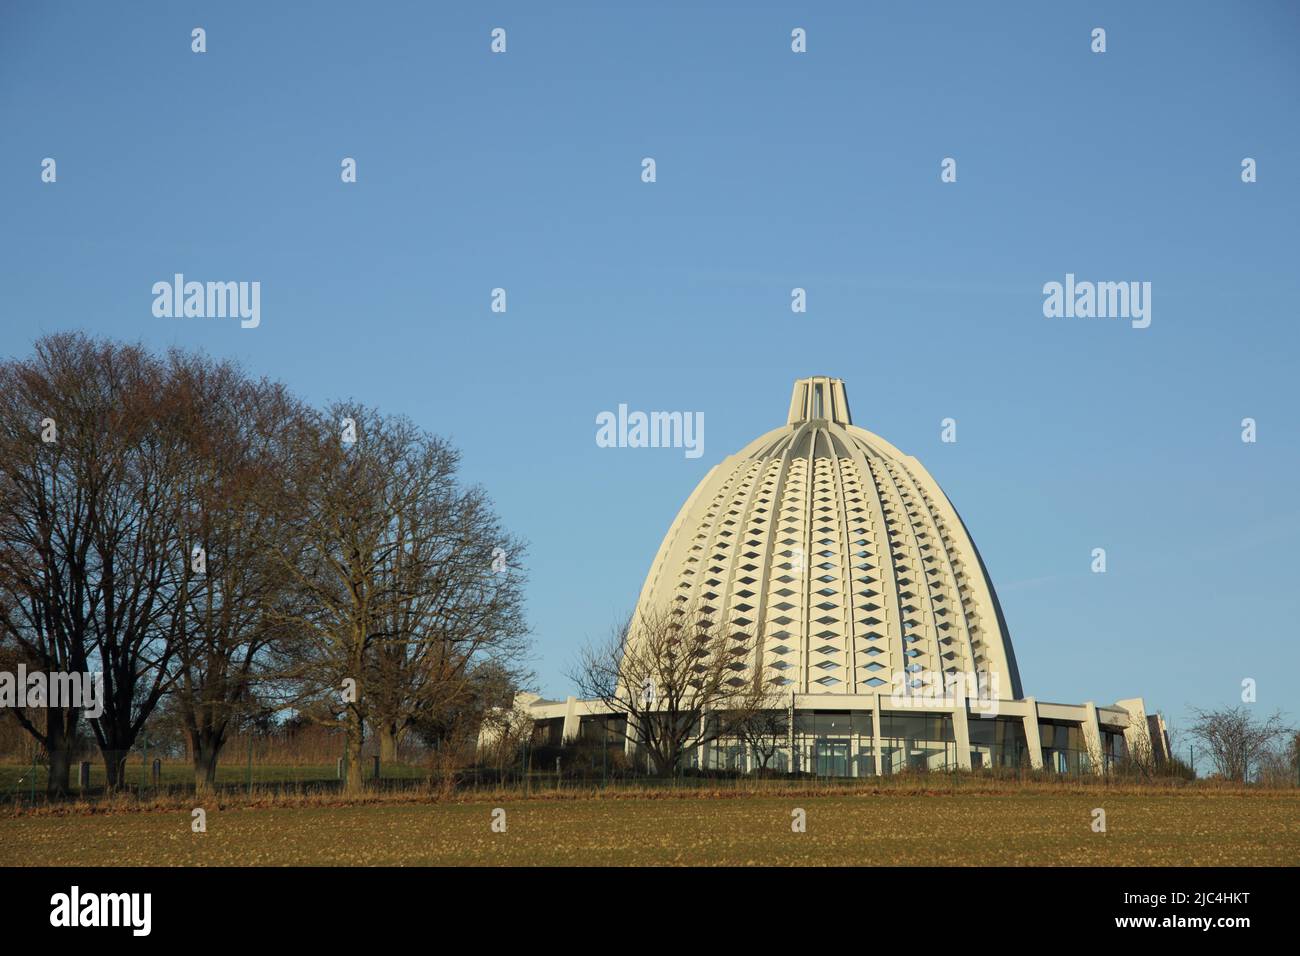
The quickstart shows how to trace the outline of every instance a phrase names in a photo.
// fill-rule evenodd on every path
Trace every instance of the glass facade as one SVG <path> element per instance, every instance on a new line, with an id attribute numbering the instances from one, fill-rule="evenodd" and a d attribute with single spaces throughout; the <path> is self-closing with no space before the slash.
<path id="1" fill-rule="evenodd" d="M 789 772 L 825 777 L 868 777 L 878 773 L 872 711 L 795 711 L 792 735 L 788 729 L 772 736 L 777 748 L 765 765 L 768 772 Z M 961 767 L 953 718 L 949 712 L 886 712 L 881 713 L 879 772 L 885 774 L 952 771 Z M 1022 718 L 1018 716 L 967 716 L 970 769 L 1028 769 L 1033 765 Z M 1092 771 L 1092 764 L 1080 724 L 1040 719 L 1039 726 L 1043 770 L 1073 775 Z M 752 773 L 761 769 L 762 758 L 752 745 L 735 738 L 720 738 L 686 756 L 685 767 L 736 773 Z M 1122 729 L 1102 726 L 1101 731 L 1101 758 L 1108 771 L 1127 755 Z M 582 737 L 598 737 L 600 718 L 582 718 Z M 609 718 L 606 740 L 621 741 L 623 724 Z"/>
<path id="2" fill-rule="evenodd" d="M 958 762 L 953 722 L 950 714 L 886 714 L 881 715 L 882 772 L 886 774 L 900 773 L 908 770 L 923 771 L 956 769 Z"/>
<path id="3" fill-rule="evenodd" d="M 535 721 L 532 728 L 531 743 L 532 747 L 557 747 L 561 745 L 563 730 L 563 718 L 551 718 Z"/>
<path id="4" fill-rule="evenodd" d="M 1063 774 L 1078 774 L 1089 772 L 1091 768 L 1091 761 L 1080 725 L 1039 720 L 1039 731 L 1044 769 Z"/>
<path id="5" fill-rule="evenodd" d="M 968 720 L 968 732 L 971 748 L 971 769 L 990 768 L 1027 768 L 1031 765 L 1023 721 L 1020 717 L 1002 717 L 984 718 L 972 716 Z"/>
<path id="6" fill-rule="evenodd" d="M 627 721 L 625 716 L 610 716 L 598 715 L 579 717 L 579 741 L 599 746 L 602 739 L 607 747 L 622 747 L 625 739 Z"/>

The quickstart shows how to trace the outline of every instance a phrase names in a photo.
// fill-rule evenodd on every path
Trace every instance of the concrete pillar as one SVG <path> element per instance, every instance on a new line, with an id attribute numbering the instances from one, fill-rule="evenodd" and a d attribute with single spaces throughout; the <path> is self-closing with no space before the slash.
<path id="1" fill-rule="evenodd" d="M 576 741 L 579 735 L 580 721 L 575 697 L 569 696 L 566 701 L 566 706 L 562 729 L 562 744 L 567 745 Z"/>
<path id="2" fill-rule="evenodd" d="M 872 695 L 872 711 L 873 747 L 874 754 L 875 772 L 876 776 L 883 776 L 883 766 L 881 724 L 881 708 L 880 693 Z"/>
<path id="3" fill-rule="evenodd" d="M 1104 771 L 1104 760 L 1097 709 L 1094 701 L 1086 701 L 1085 706 L 1085 717 L 1082 727 L 1082 732 L 1092 771 L 1096 775 L 1102 775 Z"/>
<path id="4" fill-rule="evenodd" d="M 1032 769 L 1039 770 L 1043 769 L 1042 749 L 1038 723 L 1038 710 L 1035 697 L 1025 698 L 1026 712 L 1023 718 L 1026 742 L 1029 753 Z"/>
<path id="5" fill-rule="evenodd" d="M 793 774 L 796 768 L 795 751 L 795 696 L 792 691 L 790 698 L 790 702 L 788 710 L 787 743 L 789 754 L 789 758 L 787 768 L 787 773 Z"/>
<path id="6" fill-rule="evenodd" d="M 967 710 L 966 696 L 964 687 L 961 681 L 957 681 L 953 687 L 954 703 L 952 714 L 955 742 L 957 753 L 957 765 L 960 770 L 971 770 L 971 757 Z"/>

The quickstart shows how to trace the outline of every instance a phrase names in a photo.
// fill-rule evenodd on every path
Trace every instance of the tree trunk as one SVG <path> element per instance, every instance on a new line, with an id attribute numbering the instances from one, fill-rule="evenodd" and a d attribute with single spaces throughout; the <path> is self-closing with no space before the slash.
<path id="1" fill-rule="evenodd" d="M 123 750 L 104 749 L 102 752 L 106 771 L 106 790 L 111 791 L 117 789 L 125 780 L 125 767 L 129 751 Z"/>
<path id="2" fill-rule="evenodd" d="M 344 791 L 349 794 L 360 794 L 363 790 L 363 770 L 362 761 L 363 723 L 359 714 L 354 709 L 349 709 L 346 722 L 346 738 L 347 772 Z"/>
<path id="3" fill-rule="evenodd" d="M 191 749 L 196 793 L 201 794 L 212 791 L 215 787 L 219 756 L 224 740 L 211 731 L 205 730 L 199 733 L 191 733 Z"/>
<path id="4" fill-rule="evenodd" d="M 677 764 L 676 754 L 670 753 L 661 753 L 659 748 L 649 748 L 649 754 L 653 761 L 654 765 L 654 771 L 657 776 L 672 776 Z"/>
<path id="5" fill-rule="evenodd" d="M 75 735 L 72 731 L 75 725 L 76 713 L 68 715 L 61 711 L 52 708 L 48 711 L 47 722 L 47 748 L 49 763 L 46 792 L 48 797 L 63 797 L 69 792 L 69 777 L 71 762 L 71 748 L 75 740 Z"/>
<path id="6" fill-rule="evenodd" d="M 400 741 L 400 733 L 395 722 L 385 722 L 380 729 L 380 752 L 381 764 L 388 765 L 396 762 L 398 745 Z"/>

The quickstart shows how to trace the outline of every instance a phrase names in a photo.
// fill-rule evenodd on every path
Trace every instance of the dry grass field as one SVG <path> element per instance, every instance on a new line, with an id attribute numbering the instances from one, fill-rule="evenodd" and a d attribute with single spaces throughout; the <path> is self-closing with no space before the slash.
<path id="1" fill-rule="evenodd" d="M 484 866 L 593 865 L 1165 865 L 1292 866 L 1300 864 L 1300 793 L 1293 791 L 1151 793 L 1047 790 L 1003 793 L 877 791 L 838 795 L 690 794 L 519 800 L 515 797 L 457 802 L 404 801 L 330 805 L 213 807 L 207 814 L 207 833 L 193 833 L 187 809 L 14 812 L 0 818 L 0 865 L 461 865 Z M 791 832 L 792 809 L 806 810 L 806 833 Z M 499 806 L 506 812 L 506 833 L 492 832 L 492 811 Z M 1094 807 L 1106 809 L 1106 833 L 1092 831 Z"/>

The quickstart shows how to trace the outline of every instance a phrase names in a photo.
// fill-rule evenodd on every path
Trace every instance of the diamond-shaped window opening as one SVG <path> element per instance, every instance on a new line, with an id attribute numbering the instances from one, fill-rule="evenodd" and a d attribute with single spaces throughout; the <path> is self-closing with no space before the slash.
<path id="1" fill-rule="evenodd" d="M 868 671 L 876 671 L 884 669 L 884 665 L 877 662 L 873 662 L 865 666 Z"/>
<path id="2" fill-rule="evenodd" d="M 904 636 L 905 642 L 909 644 L 918 642 L 922 640 L 921 636 L 913 634 L 909 634 Z"/>
<path id="3" fill-rule="evenodd" d="M 880 606 L 874 603 L 868 603 L 860 606 L 859 605 L 859 609 L 869 611 L 874 611 L 880 609 Z"/>
<path id="4" fill-rule="evenodd" d="M 915 648 L 913 648 L 906 651 L 906 656 L 914 658 L 921 656 L 921 651 Z"/>
<path id="5" fill-rule="evenodd" d="M 839 665 L 833 662 L 828 661 L 824 661 L 815 665 L 818 669 L 827 670 L 838 669 Z"/>
<path id="6" fill-rule="evenodd" d="M 749 564 L 742 565 L 740 569 L 744 571 L 751 572 L 757 570 L 757 566 L 751 563 L 747 563 Z M 742 579 L 741 583 L 753 583 L 753 579 L 746 581 Z"/>
<path id="7" fill-rule="evenodd" d="M 787 611 L 796 607 L 788 602 L 782 602 L 773 606 L 775 609 L 781 611 Z"/>
<path id="8" fill-rule="evenodd" d="M 830 550 L 824 550 L 816 553 L 818 557 L 831 558 L 836 556 L 837 552 Z"/>
<path id="9" fill-rule="evenodd" d="M 747 589 L 744 589 L 737 592 L 737 596 L 743 598 L 748 598 L 754 596 L 754 592 Z"/>
<path id="10" fill-rule="evenodd" d="M 753 609 L 753 606 L 746 603 L 736 604 L 736 610 L 743 612 L 747 612 Z"/>
<path id="11" fill-rule="evenodd" d="M 791 668 L 795 666 L 785 661 L 778 661 L 769 665 L 771 668 L 779 671 L 783 671 Z"/>
<path id="12" fill-rule="evenodd" d="M 838 618 L 827 615 L 815 619 L 815 623 L 821 623 L 819 624 L 827 625 L 838 622 Z"/>
<path id="13" fill-rule="evenodd" d="M 792 636 L 789 631 L 782 630 L 774 632 L 770 635 L 773 639 L 780 640 L 790 639 Z"/>
<path id="14" fill-rule="evenodd" d="M 744 686 L 747 682 L 742 678 L 738 677 L 734 677 L 727 680 L 726 683 L 731 686 L 738 688 Z"/>
<path id="15" fill-rule="evenodd" d="M 775 680 L 775 683 L 779 686 L 788 686 L 794 683 L 792 679 L 785 677 L 780 677 Z"/>
<path id="16" fill-rule="evenodd" d="M 754 622 L 748 618 L 740 617 L 734 620 L 733 624 L 743 627 L 747 627 Z"/>
<path id="17" fill-rule="evenodd" d="M 738 583 L 740 583 L 744 585 L 748 585 L 756 583 L 756 579 L 746 576 L 747 577 L 740 578 Z"/>
<path id="18" fill-rule="evenodd" d="M 816 605 L 817 609 L 828 610 L 834 610 L 838 609 L 838 605 L 829 601 L 825 601 Z"/>
<path id="19" fill-rule="evenodd" d="M 840 648 L 829 644 L 824 644 L 814 649 L 816 653 L 828 654 L 840 652 Z"/>
<path id="20" fill-rule="evenodd" d="M 882 649 L 878 647 L 867 648 L 866 653 L 869 655 L 875 656 L 884 653 Z"/>
<path id="21" fill-rule="evenodd" d="M 777 582 L 787 584 L 796 582 L 798 579 L 789 575 L 782 575 L 776 578 Z M 786 564 L 779 567 L 790 569 L 790 564 Z"/>
<path id="22" fill-rule="evenodd" d="M 826 596 L 832 596 L 838 594 L 838 589 L 830 587 L 826 587 L 818 590 L 816 593 Z"/>
<path id="23" fill-rule="evenodd" d="M 878 677 L 872 677 L 864 682 L 866 685 L 874 687 L 883 685 L 887 682 Z"/>
<path id="24" fill-rule="evenodd" d="M 793 619 L 786 616 L 775 618 L 773 622 L 779 625 L 783 626 L 788 624 L 793 623 Z"/>
<path id="25" fill-rule="evenodd" d="M 757 551 L 750 551 L 743 554 L 742 557 L 749 559 L 755 559 L 761 556 L 759 554 Z M 758 542 L 748 542 L 749 544 L 754 545 L 758 544 Z"/>
<path id="26" fill-rule="evenodd" d="M 837 541 L 833 538 L 829 537 L 824 537 L 814 542 L 818 544 L 832 547 L 836 545 Z"/>
<path id="27" fill-rule="evenodd" d="M 827 575 L 818 576 L 817 579 L 818 581 L 825 582 L 829 583 L 838 580 L 837 576 L 827 574 Z"/>
<path id="28" fill-rule="evenodd" d="M 882 621 L 874 617 L 870 617 L 865 620 L 864 623 L 870 626 L 874 626 L 883 623 Z"/>
<path id="29" fill-rule="evenodd" d="M 825 686 L 833 686 L 842 682 L 838 679 L 828 675 L 816 680 L 815 683 Z"/>
<path id="30" fill-rule="evenodd" d="M 906 668 L 909 673 L 918 673 L 922 671 L 922 666 L 920 663 L 914 662 Z"/>
<path id="31" fill-rule="evenodd" d="M 782 644 L 772 649 L 771 652 L 778 655 L 784 655 L 788 653 L 792 650 L 789 646 Z"/>
<path id="32" fill-rule="evenodd" d="M 824 639 L 841 637 L 836 631 L 827 629 L 819 632 L 812 636 Z"/>
<path id="33" fill-rule="evenodd" d="M 788 597 L 797 593 L 788 587 L 784 587 L 775 591 L 776 595 L 783 597 Z"/>

